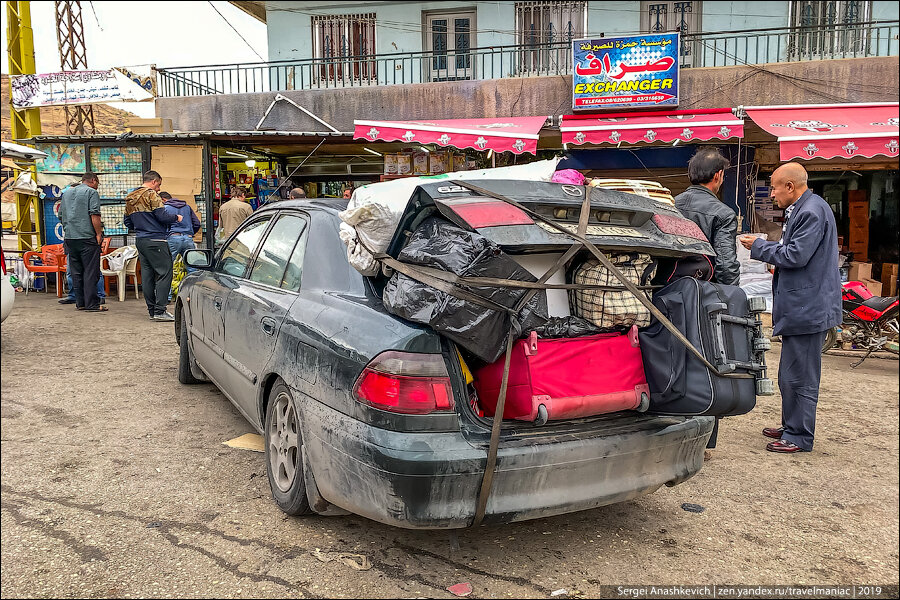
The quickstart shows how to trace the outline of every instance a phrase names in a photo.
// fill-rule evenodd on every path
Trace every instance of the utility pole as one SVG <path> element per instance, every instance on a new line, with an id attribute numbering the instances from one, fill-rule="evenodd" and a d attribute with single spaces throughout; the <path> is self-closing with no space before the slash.
<path id="1" fill-rule="evenodd" d="M 8 0 L 6 4 L 7 8 L 7 51 L 9 60 L 10 80 L 10 101 L 11 131 L 13 140 L 27 139 L 41 134 L 40 108 L 16 110 L 12 102 L 12 77 L 17 75 L 36 74 L 33 37 L 30 14 L 30 2 Z M 39 198 L 16 192 L 17 222 L 16 228 L 20 250 L 35 250 L 40 246 L 41 240 L 40 224 L 41 210 Z M 32 167 L 33 176 L 36 170 Z"/>
<path id="2" fill-rule="evenodd" d="M 86 49 L 82 17 L 81 2 L 77 1 L 55 1 L 55 8 L 58 45 L 59 49 L 61 69 L 67 71 L 87 70 Z M 67 125 L 67 131 L 71 135 L 95 134 L 93 105 L 78 105 L 70 106 L 66 105 L 65 109 Z"/>

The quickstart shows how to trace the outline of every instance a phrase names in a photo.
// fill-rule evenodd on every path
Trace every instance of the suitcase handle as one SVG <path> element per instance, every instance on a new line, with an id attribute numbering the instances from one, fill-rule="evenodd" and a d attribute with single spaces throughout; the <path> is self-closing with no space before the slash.
<path id="1" fill-rule="evenodd" d="M 533 356 L 537 354 L 538 350 L 538 336 L 536 331 L 531 331 L 528 337 L 527 342 L 525 346 L 525 352 L 526 356 Z"/>
<path id="2" fill-rule="evenodd" d="M 759 373 L 766 369 L 765 365 L 757 362 L 748 362 L 729 359 L 727 355 L 724 328 L 724 322 L 730 322 L 751 328 L 756 323 L 755 319 L 736 317 L 726 313 L 728 306 L 724 303 L 715 303 L 708 306 L 708 316 L 711 322 L 713 334 L 713 347 L 714 361 L 719 373 L 731 373 L 740 368 Z M 751 344 L 753 349 L 752 340 L 748 340 Z"/>

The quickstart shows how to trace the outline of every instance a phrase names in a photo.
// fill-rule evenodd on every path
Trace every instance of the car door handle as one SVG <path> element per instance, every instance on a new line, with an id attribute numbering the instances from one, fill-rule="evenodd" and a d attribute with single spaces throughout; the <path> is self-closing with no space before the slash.
<path id="1" fill-rule="evenodd" d="M 263 317 L 261 320 L 261 327 L 264 333 L 271 336 L 275 334 L 276 326 L 276 322 L 273 318 L 269 317 Z"/>
<path id="2" fill-rule="evenodd" d="M 214 306 L 216 310 L 222 310 L 222 304 L 223 306 L 222 298 L 216 297 L 214 300 Z"/>

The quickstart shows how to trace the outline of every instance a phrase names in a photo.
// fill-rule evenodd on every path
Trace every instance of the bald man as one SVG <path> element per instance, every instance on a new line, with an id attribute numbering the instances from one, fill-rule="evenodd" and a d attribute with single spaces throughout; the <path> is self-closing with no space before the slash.
<path id="1" fill-rule="evenodd" d="M 827 331 L 841 323 L 841 286 L 838 265 L 838 250 L 835 220 L 830 206 L 807 187 L 808 175 L 802 165 L 793 162 L 782 165 L 771 175 L 772 195 L 778 207 L 786 210 L 782 238 L 779 242 L 766 241 L 746 235 L 739 236 L 740 243 L 750 250 L 751 258 L 775 265 L 773 292 L 774 296 L 773 315 L 774 334 L 782 337 L 782 349 L 778 377 L 782 401 L 782 427 L 763 429 L 763 435 L 778 439 L 767 445 L 766 450 L 782 453 L 809 452 L 813 447 L 816 411 L 821 371 L 821 350 Z"/>

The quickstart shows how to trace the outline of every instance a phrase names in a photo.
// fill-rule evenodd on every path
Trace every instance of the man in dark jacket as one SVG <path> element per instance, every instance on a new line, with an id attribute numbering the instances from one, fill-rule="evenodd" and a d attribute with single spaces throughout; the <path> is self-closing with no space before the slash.
<path id="1" fill-rule="evenodd" d="M 174 198 L 167 192 L 161 192 L 160 196 L 165 202 L 165 206 L 169 207 L 172 211 L 183 218 L 169 224 L 167 242 L 173 261 L 188 250 L 196 248 L 193 237 L 202 228 L 198 217 L 189 205 L 180 199 Z M 188 268 L 189 272 L 195 270 Z"/>
<path id="2" fill-rule="evenodd" d="M 762 434 L 778 440 L 769 443 L 766 449 L 773 452 L 790 453 L 813 450 L 816 410 L 821 372 L 821 348 L 827 331 L 841 323 L 841 290 L 836 227 L 833 212 L 827 203 L 807 187 L 807 171 L 799 163 L 787 163 L 776 170 L 771 177 L 772 195 L 779 208 L 785 209 L 784 233 L 780 242 L 769 242 L 745 234 L 738 239 L 750 252 L 751 258 L 774 265 L 773 292 L 773 317 L 774 335 L 781 335 L 782 347 L 778 378 L 782 401 L 782 423 L 780 428 L 765 428 Z"/>
<path id="3" fill-rule="evenodd" d="M 174 316 L 166 310 L 166 306 L 173 275 L 173 264 L 167 241 L 169 225 L 177 221 L 182 221 L 183 217 L 165 206 L 158 193 L 162 182 L 160 174 L 151 170 L 144 173 L 142 186 L 131 192 L 126 198 L 124 223 L 127 228 L 136 232 L 136 245 L 139 256 L 143 292 L 151 320 L 162 321 L 174 321 Z"/>
<path id="4" fill-rule="evenodd" d="M 674 199 L 676 206 L 683 215 L 697 224 L 710 242 L 716 254 L 713 282 L 738 286 L 740 269 L 736 254 L 735 240 L 737 233 L 737 222 L 735 212 L 718 199 L 717 195 L 724 181 L 725 170 L 729 167 L 729 161 L 714 148 L 702 148 L 689 160 L 688 173 L 692 185 L 684 192 Z"/>

